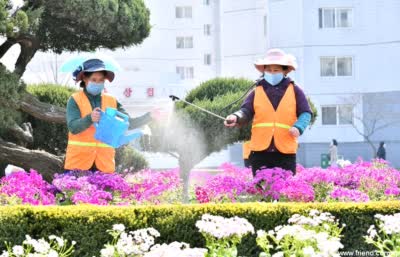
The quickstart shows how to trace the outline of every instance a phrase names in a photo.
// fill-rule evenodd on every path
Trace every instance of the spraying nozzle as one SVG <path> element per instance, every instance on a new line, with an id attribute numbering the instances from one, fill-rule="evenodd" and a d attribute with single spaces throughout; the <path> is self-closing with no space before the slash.
<path id="1" fill-rule="evenodd" d="M 180 98 L 174 95 L 172 95 L 168 96 L 172 99 L 172 101 L 180 100 Z"/>

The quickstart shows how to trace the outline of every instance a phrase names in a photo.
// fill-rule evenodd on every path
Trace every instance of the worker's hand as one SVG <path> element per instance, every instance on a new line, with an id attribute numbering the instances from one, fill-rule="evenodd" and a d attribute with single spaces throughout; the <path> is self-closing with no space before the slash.
<path id="1" fill-rule="evenodd" d="M 228 116 L 227 116 L 224 122 L 224 125 L 227 127 L 235 127 L 237 124 L 237 116 L 235 115 L 230 115 Z"/>
<path id="2" fill-rule="evenodd" d="M 150 111 L 150 115 L 153 120 L 158 121 L 162 118 L 162 115 L 161 108 L 156 108 L 158 107 L 154 108 Z"/>
<path id="3" fill-rule="evenodd" d="M 91 116 L 92 122 L 99 122 L 101 115 L 101 109 L 98 107 L 97 107 L 92 111 Z"/>
<path id="4" fill-rule="evenodd" d="M 296 138 L 300 136 L 300 131 L 295 127 L 293 127 L 289 129 L 289 133 L 294 137 L 296 137 Z"/>

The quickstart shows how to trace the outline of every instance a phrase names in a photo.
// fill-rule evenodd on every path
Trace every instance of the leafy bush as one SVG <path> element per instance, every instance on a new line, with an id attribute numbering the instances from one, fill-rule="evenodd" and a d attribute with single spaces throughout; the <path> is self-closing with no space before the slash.
<path id="1" fill-rule="evenodd" d="M 20 93 L 24 90 L 25 86 L 18 78 L 17 76 L 7 71 L 5 67 L 0 63 L 0 78 L 1 76 L 0 85 L 0 135 L 6 139 L 6 133 L 7 128 L 11 126 L 15 122 L 21 122 L 21 115 L 19 111 L 17 111 L 18 107 L 18 102 L 20 99 Z"/>
<path id="2" fill-rule="evenodd" d="M 37 119 L 29 115 L 28 120 L 32 123 L 34 142 L 33 148 L 38 149 L 42 149 L 48 152 L 58 155 L 64 154 L 66 149 L 68 138 L 68 130 L 66 124 L 57 124 Z M 29 85 L 27 90 L 38 98 L 40 101 L 48 103 L 61 107 L 66 107 L 68 99 L 76 90 L 72 88 L 55 84 L 41 84 L 37 85 Z"/>
<path id="3" fill-rule="evenodd" d="M 129 146 L 124 146 L 117 149 L 115 159 L 117 172 L 122 172 L 126 170 L 131 171 L 136 171 L 134 172 L 148 168 L 148 163 L 144 156 L 139 152 Z"/>

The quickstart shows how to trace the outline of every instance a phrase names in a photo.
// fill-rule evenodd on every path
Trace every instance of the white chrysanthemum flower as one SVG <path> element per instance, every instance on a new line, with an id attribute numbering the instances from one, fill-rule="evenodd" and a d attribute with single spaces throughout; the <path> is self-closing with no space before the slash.
<path id="1" fill-rule="evenodd" d="M 19 256 L 23 256 L 24 254 L 24 248 L 22 246 L 18 245 L 17 245 L 13 247 L 12 250 L 13 254 L 18 257 Z"/>
<path id="2" fill-rule="evenodd" d="M 387 234 L 399 234 L 400 232 L 400 213 L 397 213 L 393 215 L 378 215 L 380 214 L 375 215 L 376 218 L 382 222 L 379 225 L 380 228 Z"/>
<path id="3" fill-rule="evenodd" d="M 1 257 L 9 257 L 9 253 L 5 251 L 3 251 L 3 252 L 0 256 Z"/>
<path id="4" fill-rule="evenodd" d="M 370 238 L 373 239 L 379 234 L 377 232 L 374 225 L 371 225 L 368 230 L 367 232 L 368 232 Z"/>
<path id="5" fill-rule="evenodd" d="M 51 249 L 47 256 L 48 257 L 59 257 L 59 255 L 56 251 L 52 249 L 52 251 Z"/>
<path id="6" fill-rule="evenodd" d="M 263 230 L 258 230 L 257 233 L 257 237 L 263 237 L 267 235 L 267 233 Z"/>
<path id="7" fill-rule="evenodd" d="M 196 222 L 196 226 L 201 233 L 205 233 L 210 235 L 219 239 L 233 237 L 231 236 L 236 236 L 241 237 L 249 233 L 254 233 L 254 228 L 246 219 L 237 217 L 230 218 L 226 218 L 218 216 L 214 216 L 207 214 L 202 215 L 202 219 Z"/>
<path id="8" fill-rule="evenodd" d="M 61 238 L 54 235 L 50 235 L 49 238 L 51 240 L 55 240 L 60 247 L 63 247 L 64 245 L 64 240 Z"/>
<path id="9" fill-rule="evenodd" d="M 278 252 L 274 254 L 273 253 L 272 257 L 284 257 L 284 253 L 282 252 Z"/>
<path id="10" fill-rule="evenodd" d="M 43 239 L 40 239 L 38 240 L 32 244 L 33 247 L 36 252 L 42 254 L 47 254 L 51 248 L 49 243 Z"/>
<path id="11" fill-rule="evenodd" d="M 306 256 L 310 257 L 314 257 L 316 253 L 315 252 L 314 248 L 312 246 L 308 246 L 304 248 L 303 249 L 303 254 Z"/>
<path id="12" fill-rule="evenodd" d="M 121 232 L 125 231 L 125 226 L 122 224 L 114 224 L 112 230 L 119 232 Z"/>
<path id="13" fill-rule="evenodd" d="M 174 242 L 170 244 L 168 244 L 156 245 L 152 247 L 151 251 L 145 254 L 144 257 L 177 257 L 175 256 L 184 257 L 204 257 L 207 252 L 207 250 L 206 249 L 198 248 L 190 248 L 189 244 L 184 243 Z"/>
<path id="14" fill-rule="evenodd" d="M 101 257 L 113 257 L 115 252 L 115 250 L 113 246 L 109 245 L 107 245 L 106 248 L 105 248 L 100 251 Z"/>

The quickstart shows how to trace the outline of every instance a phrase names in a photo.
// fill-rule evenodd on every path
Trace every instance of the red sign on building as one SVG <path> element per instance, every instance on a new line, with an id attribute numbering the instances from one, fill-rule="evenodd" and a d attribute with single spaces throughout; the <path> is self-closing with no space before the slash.
<path id="1" fill-rule="evenodd" d="M 130 97 L 132 93 L 132 89 L 129 87 L 125 89 L 123 94 L 127 97 Z"/>
<path id="2" fill-rule="evenodd" d="M 154 88 L 147 88 L 147 94 L 149 97 L 153 97 L 154 95 Z"/>

